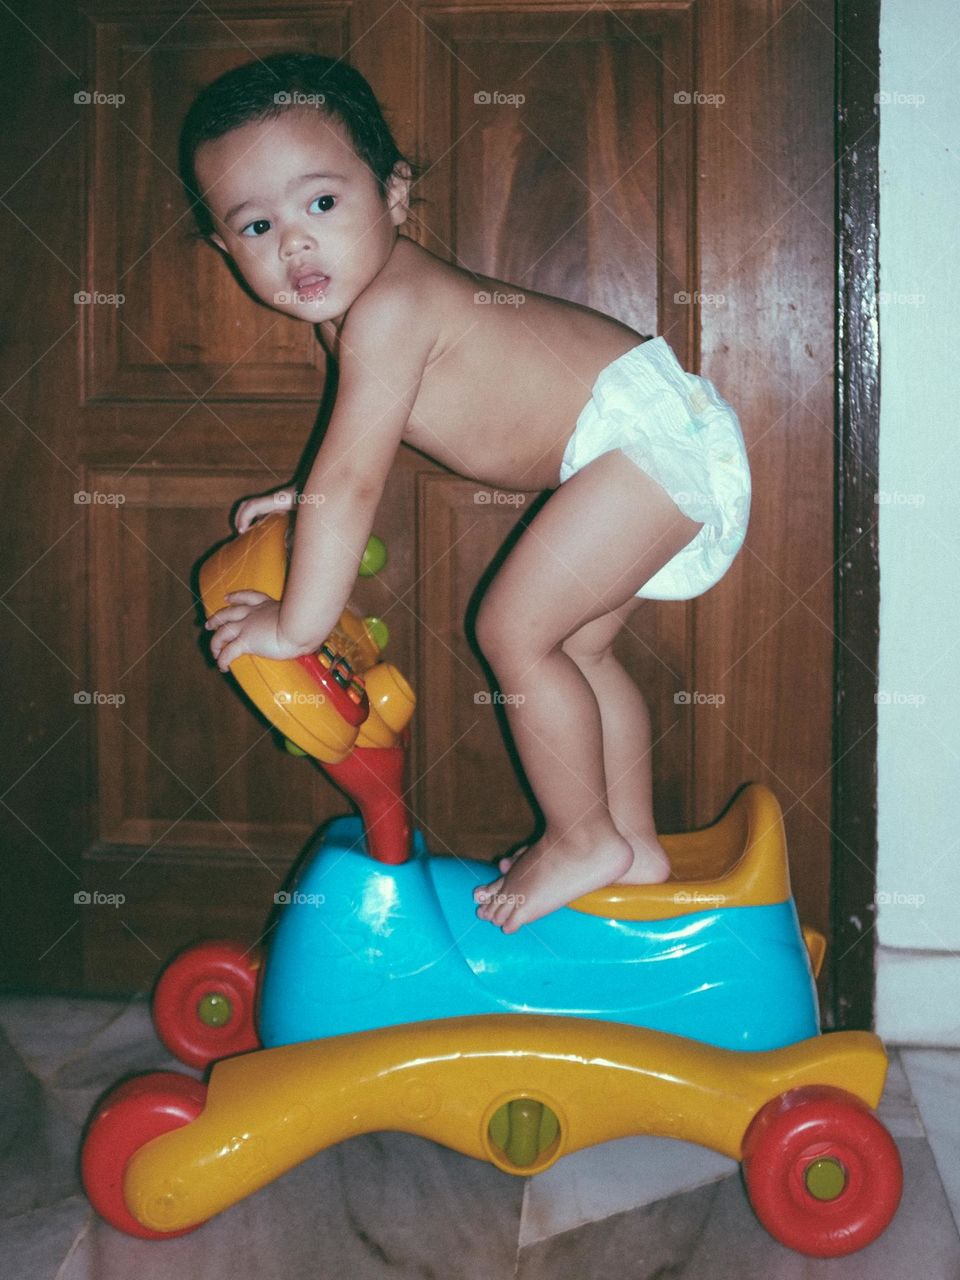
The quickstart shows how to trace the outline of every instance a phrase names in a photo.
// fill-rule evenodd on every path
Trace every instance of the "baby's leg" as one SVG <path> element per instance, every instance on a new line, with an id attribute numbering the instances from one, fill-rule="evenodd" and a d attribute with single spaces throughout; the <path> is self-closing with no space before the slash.
<path id="1" fill-rule="evenodd" d="M 633 849 L 614 826 L 607 802 L 601 712 L 591 684 L 562 644 L 588 622 L 629 604 L 637 590 L 696 535 L 701 527 L 682 513 L 665 490 L 617 449 L 595 458 L 554 493 L 515 545 L 488 590 L 477 621 L 477 637 L 499 680 L 517 749 L 547 822 L 544 835 L 501 879 L 477 892 L 481 914 L 510 931 L 586 893 L 621 878 L 633 864 Z"/>
<path id="2" fill-rule="evenodd" d="M 564 642 L 562 648 L 575 662 L 591 686 L 600 710 L 603 747 L 603 763 L 609 811 L 615 827 L 631 846 L 634 861 L 617 883 L 657 883 L 669 877 L 670 863 L 657 835 L 653 815 L 650 713 L 643 695 L 613 653 L 613 642 L 640 601 L 633 599 L 623 607 L 587 623 Z M 499 860 L 499 869 L 504 872 L 526 851 L 522 849 Z"/>
<path id="3" fill-rule="evenodd" d="M 651 717 L 644 697 L 613 652 L 613 642 L 640 601 L 634 598 L 621 608 L 585 624 L 564 643 L 564 649 L 574 659 L 595 694 L 601 713 L 604 767 L 608 804 L 613 822 L 633 849 L 633 862 L 619 883 L 657 883 L 669 877 L 670 863 L 657 837 L 653 814 Z"/>

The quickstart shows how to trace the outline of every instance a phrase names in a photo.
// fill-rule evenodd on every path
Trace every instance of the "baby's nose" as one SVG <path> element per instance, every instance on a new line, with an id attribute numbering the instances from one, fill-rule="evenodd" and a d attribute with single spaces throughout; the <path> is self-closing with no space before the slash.
<path id="1" fill-rule="evenodd" d="M 281 255 L 286 258 L 301 252 L 306 248 L 314 247 L 314 238 L 303 228 L 291 228 L 283 234 L 281 241 Z"/>

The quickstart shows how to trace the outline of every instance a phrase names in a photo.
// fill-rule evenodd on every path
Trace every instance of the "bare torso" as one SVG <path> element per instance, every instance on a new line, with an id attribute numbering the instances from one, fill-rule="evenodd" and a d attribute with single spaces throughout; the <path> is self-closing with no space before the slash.
<path id="1" fill-rule="evenodd" d="M 404 441 L 458 473 L 488 485 L 518 490 L 538 490 L 557 486 L 562 453 L 601 369 L 643 340 L 635 330 L 597 311 L 451 266 L 406 237 L 400 236 L 382 273 L 413 289 L 417 304 L 412 310 L 412 322 L 427 327 L 432 344 L 418 394 L 403 436 Z M 336 358 L 340 325 L 326 323 L 320 326 L 329 349 Z M 488 294 L 489 302 L 477 301 L 479 293 Z"/>

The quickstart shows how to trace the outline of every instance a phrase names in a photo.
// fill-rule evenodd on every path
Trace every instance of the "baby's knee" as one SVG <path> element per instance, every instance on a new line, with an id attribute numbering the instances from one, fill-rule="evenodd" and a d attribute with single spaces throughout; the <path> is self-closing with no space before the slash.
<path id="1" fill-rule="evenodd" d="M 498 593 L 488 593 L 481 605 L 476 618 L 475 629 L 476 639 L 486 659 L 497 672 L 501 674 L 519 664 L 525 669 L 536 656 L 536 650 L 539 642 L 535 620 L 527 618 L 519 605 L 513 607 Z"/>
<path id="2" fill-rule="evenodd" d="M 595 667 L 610 661 L 616 661 L 613 651 L 612 642 L 590 640 L 575 632 L 563 642 L 561 648 L 579 667 Z"/>

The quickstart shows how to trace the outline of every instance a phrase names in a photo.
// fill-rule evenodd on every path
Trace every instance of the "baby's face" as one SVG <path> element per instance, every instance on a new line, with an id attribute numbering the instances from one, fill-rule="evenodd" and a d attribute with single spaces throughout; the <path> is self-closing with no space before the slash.
<path id="1" fill-rule="evenodd" d="M 342 125 L 312 108 L 290 109 L 276 118 L 242 126 L 198 149 L 195 160 L 196 174 L 217 228 L 212 240 L 233 258 L 243 277 L 262 300 L 278 310 L 313 324 L 340 318 L 385 265 L 396 240 L 396 229 L 405 219 L 409 182 L 394 177 L 388 184 L 386 200 L 380 195 L 375 177 L 354 150 Z"/>

